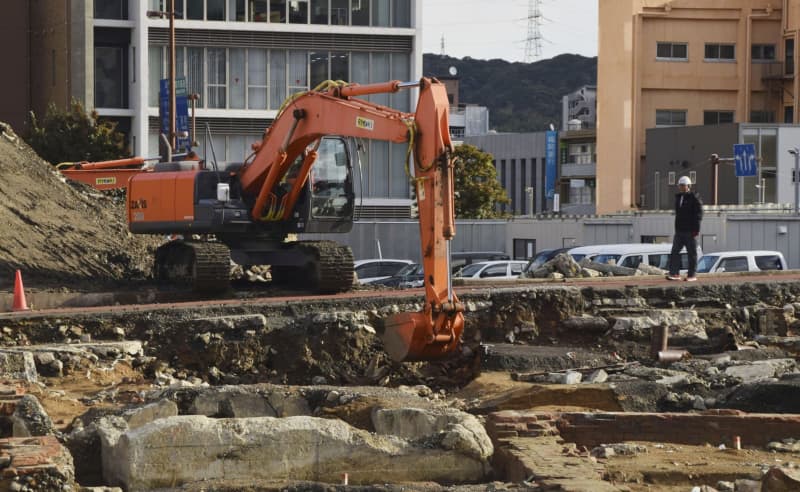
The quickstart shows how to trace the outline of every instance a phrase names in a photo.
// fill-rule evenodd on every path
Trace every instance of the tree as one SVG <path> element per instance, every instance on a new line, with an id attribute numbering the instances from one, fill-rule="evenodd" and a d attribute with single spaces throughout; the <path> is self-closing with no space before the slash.
<path id="1" fill-rule="evenodd" d="M 457 218 L 469 218 L 476 219 L 495 218 L 505 215 L 496 210 L 496 205 L 510 203 L 505 190 L 497 180 L 496 171 L 490 154 L 484 152 L 472 145 L 465 144 L 456 147 L 454 154 L 455 160 L 455 213 Z"/>
<path id="2" fill-rule="evenodd" d="M 130 155 L 125 143 L 125 135 L 116 131 L 117 123 L 110 121 L 100 121 L 96 112 L 87 113 L 80 102 L 74 100 L 68 110 L 61 110 L 51 103 L 40 125 L 34 113 L 31 111 L 32 128 L 28 143 L 40 157 L 53 164 L 62 162 L 99 161 L 119 159 Z"/>

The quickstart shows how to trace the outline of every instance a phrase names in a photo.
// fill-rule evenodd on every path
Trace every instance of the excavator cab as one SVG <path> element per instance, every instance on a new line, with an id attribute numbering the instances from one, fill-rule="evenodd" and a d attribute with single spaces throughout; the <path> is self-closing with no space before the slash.
<path id="1" fill-rule="evenodd" d="M 309 173 L 295 208 L 294 220 L 286 226 L 292 228 L 286 232 L 326 233 L 330 232 L 339 233 L 349 232 L 352 227 L 355 198 L 352 161 L 350 157 L 350 147 L 346 139 L 339 137 L 323 137 L 316 148 L 317 158 Z M 303 163 L 305 156 L 299 156 L 292 165 L 287 173 L 283 186 L 287 191 L 294 185 Z"/>

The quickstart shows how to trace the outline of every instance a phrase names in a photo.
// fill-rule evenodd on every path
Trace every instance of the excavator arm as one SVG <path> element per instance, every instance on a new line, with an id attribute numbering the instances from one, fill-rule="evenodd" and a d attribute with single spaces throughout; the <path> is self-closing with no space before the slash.
<path id="1" fill-rule="evenodd" d="M 405 83 L 398 81 L 366 85 L 335 85 L 324 91 L 312 91 L 296 96 L 283 109 L 268 130 L 262 142 L 254 146 L 254 157 L 241 169 L 239 179 L 245 194 L 256 197 L 251 213 L 253 221 L 285 220 L 289 218 L 316 159 L 316 152 L 307 148 L 325 135 L 333 135 L 408 143 L 413 154 L 413 179 L 419 212 L 421 250 L 424 270 L 425 304 L 422 312 L 395 314 L 385 320 L 383 340 L 387 351 L 394 360 L 403 361 L 436 359 L 449 354 L 458 348 L 464 324 L 463 307 L 454 294 L 450 274 L 450 254 L 449 241 L 455 236 L 453 162 L 448 120 L 449 103 L 444 85 L 434 79 L 423 78 L 419 82 Z M 420 87 L 416 113 L 408 113 L 371 103 L 357 97 L 370 94 L 395 92 L 408 87 Z M 295 160 L 302 155 L 303 161 L 289 191 L 279 187 Z"/>

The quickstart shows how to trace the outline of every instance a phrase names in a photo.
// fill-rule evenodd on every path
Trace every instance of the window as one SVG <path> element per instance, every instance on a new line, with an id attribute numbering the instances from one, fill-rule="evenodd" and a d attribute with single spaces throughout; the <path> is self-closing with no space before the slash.
<path id="1" fill-rule="evenodd" d="M 331 25 L 349 25 L 349 0 L 331 0 Z"/>
<path id="2" fill-rule="evenodd" d="M 241 22 L 245 21 L 245 0 L 229 0 L 228 16 L 228 20 Z"/>
<path id="3" fill-rule="evenodd" d="M 270 7 L 269 22 L 274 23 L 286 23 L 286 0 L 270 0 Z"/>
<path id="4" fill-rule="evenodd" d="M 751 111 L 750 120 L 751 123 L 775 123 L 775 112 L 771 111 L 753 110 L 755 111 Z"/>
<path id="5" fill-rule="evenodd" d="M 751 57 L 753 61 L 770 61 L 776 59 L 776 46 L 773 44 L 754 44 L 751 48 Z"/>
<path id="6" fill-rule="evenodd" d="M 665 126 L 686 126 L 686 110 L 656 110 L 656 127 Z"/>
<path id="7" fill-rule="evenodd" d="M 735 60 L 735 45 L 731 44 L 713 44 L 707 43 L 705 46 L 705 61 L 731 61 Z"/>
<path id="8" fill-rule="evenodd" d="M 460 139 L 464 138 L 465 134 L 465 128 L 463 127 L 454 127 L 450 126 L 449 129 L 451 137 L 452 138 L 456 139 Z"/>
<path id="9" fill-rule="evenodd" d="M 268 57 L 267 50 L 263 49 L 248 49 L 248 62 L 247 67 L 248 75 L 247 79 L 248 95 L 247 101 L 249 109 L 263 110 L 267 109 L 267 93 L 268 89 L 267 82 L 267 63 Z"/>
<path id="10" fill-rule="evenodd" d="M 311 24 L 329 24 L 329 0 L 311 0 Z"/>
<path id="11" fill-rule="evenodd" d="M 125 48 L 117 46 L 95 46 L 94 52 L 95 58 L 95 106 L 110 108 L 125 108 L 126 104 L 124 90 L 127 86 L 126 77 Z"/>
<path id="12" fill-rule="evenodd" d="M 228 107 L 232 109 L 246 109 L 246 95 L 247 91 L 246 86 L 246 50 L 243 48 L 230 48 L 229 53 L 230 72 L 229 95 L 230 99 Z"/>
<path id="13" fill-rule="evenodd" d="M 372 25 L 375 26 L 386 27 L 390 26 L 390 0 L 373 0 L 372 5 Z"/>
<path id="14" fill-rule="evenodd" d="M 668 173 L 668 185 L 675 185 L 676 183 L 676 173 L 673 171 L 669 172 Z"/>
<path id="15" fill-rule="evenodd" d="M 761 270 L 782 270 L 783 266 L 778 255 L 770 255 L 768 256 L 756 256 L 754 259 L 757 267 Z"/>
<path id="16" fill-rule="evenodd" d="M 716 110 L 711 111 L 704 111 L 704 125 L 712 125 L 728 123 L 734 123 L 734 111 Z"/>
<path id="17" fill-rule="evenodd" d="M 411 27 L 410 16 L 410 0 L 392 0 L 392 27 Z"/>
<path id="18" fill-rule="evenodd" d="M 793 123 L 793 106 L 785 106 L 784 109 L 784 123 Z"/>
<path id="19" fill-rule="evenodd" d="M 284 50 L 270 50 L 269 79 L 270 108 L 277 109 L 280 107 L 287 96 L 287 52 Z"/>
<path id="20" fill-rule="evenodd" d="M 186 0 L 186 19 L 193 20 L 204 20 L 204 0 Z"/>
<path id="21" fill-rule="evenodd" d="M 249 0 L 249 20 L 252 22 L 266 22 L 268 19 L 268 13 L 267 0 Z"/>
<path id="22" fill-rule="evenodd" d="M 207 50 L 208 64 L 208 108 L 226 108 L 226 89 L 227 85 L 226 64 L 226 50 L 223 48 L 210 48 Z"/>
<path id="23" fill-rule="evenodd" d="M 221 21 L 225 20 L 225 0 L 207 0 L 207 13 L 206 20 Z"/>
<path id="24" fill-rule="evenodd" d="M 657 42 L 657 51 L 656 58 L 660 60 L 688 60 L 688 43 L 683 43 Z"/>
<path id="25" fill-rule="evenodd" d="M 368 26 L 370 22 L 370 0 L 351 0 L 351 15 L 352 25 L 357 26 Z"/>
<path id="26" fill-rule="evenodd" d="M 746 257 L 733 257 L 724 259 L 720 262 L 720 266 L 718 267 L 717 271 L 722 272 L 744 272 L 748 271 L 748 263 Z"/>
<path id="27" fill-rule="evenodd" d="M 623 259 L 620 266 L 630 268 L 637 268 L 642 262 L 642 255 L 632 255 Z"/>
<path id="28" fill-rule="evenodd" d="M 594 155 L 594 144 L 590 143 L 581 143 L 579 144 L 570 144 L 568 147 L 568 155 L 567 162 L 571 164 L 590 164 L 595 162 Z"/>
<path id="29" fill-rule="evenodd" d="M 689 173 L 689 177 L 693 186 L 696 185 L 697 181 L 697 172 L 695 171 L 690 171 Z"/>
<path id="30" fill-rule="evenodd" d="M 289 2 L 289 22 L 297 24 L 308 24 L 308 0 L 302 0 L 294 1 L 294 0 Z"/>
<path id="31" fill-rule="evenodd" d="M 787 75 L 794 75 L 794 39 L 785 39 L 785 68 L 784 73 Z"/>
<path id="32" fill-rule="evenodd" d="M 105 19 L 126 20 L 128 17 L 128 11 L 127 0 L 105 0 L 101 2 L 94 2 L 94 18 Z"/>
<path id="33" fill-rule="evenodd" d="M 480 275 L 481 278 L 504 277 L 508 275 L 508 263 L 502 263 L 501 264 L 493 265 L 487 267 Z"/>

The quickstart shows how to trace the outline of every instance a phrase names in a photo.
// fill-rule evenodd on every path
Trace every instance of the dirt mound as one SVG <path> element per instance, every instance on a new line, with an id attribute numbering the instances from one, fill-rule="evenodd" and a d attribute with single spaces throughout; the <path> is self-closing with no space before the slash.
<path id="1" fill-rule="evenodd" d="M 0 123 L 0 220 L 3 232 L 0 236 L 0 288 L 6 289 L 13 286 L 14 270 L 22 270 L 26 287 L 58 287 L 95 289 L 121 281 L 147 277 L 151 269 L 152 251 L 161 238 L 131 235 L 127 230 L 124 198 L 104 195 L 85 185 L 69 183 L 44 161 L 4 123 Z"/>

